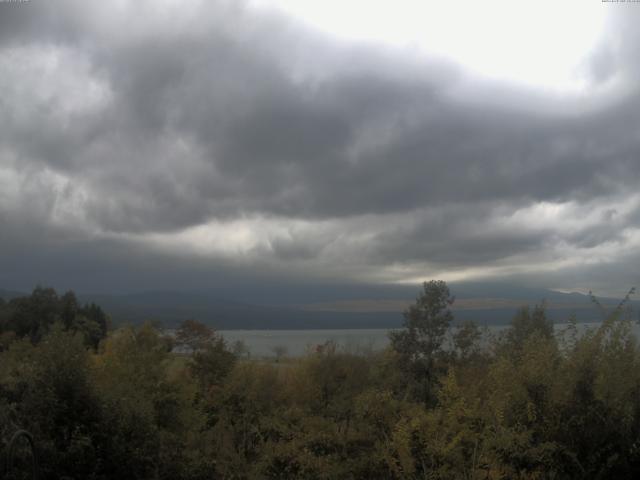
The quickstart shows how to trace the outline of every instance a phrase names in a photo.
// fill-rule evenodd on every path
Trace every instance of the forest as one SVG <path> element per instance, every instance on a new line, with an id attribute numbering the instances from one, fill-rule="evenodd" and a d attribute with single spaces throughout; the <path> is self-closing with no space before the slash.
<path id="1" fill-rule="evenodd" d="M 382 351 L 350 352 L 328 341 L 301 358 L 251 358 L 231 346 L 211 328 L 195 320 L 185 320 L 172 336 L 156 323 L 112 326 L 109 316 L 97 304 L 81 305 L 72 291 L 59 296 L 53 289 L 38 287 L 29 296 L 0 301 L 0 432 L 1 478 L 31 478 L 31 449 L 15 449 L 16 461 L 8 462 L 9 440 L 16 431 L 26 429 L 35 441 L 39 479 L 607 479 L 640 478 L 640 350 L 633 334 L 627 296 L 615 309 L 605 310 L 593 296 L 594 308 L 602 309 L 602 323 L 586 331 L 569 318 L 567 328 L 558 333 L 546 315 L 544 303 L 516 311 L 509 328 L 493 336 L 472 323 L 457 323 L 450 308 L 455 299 L 444 281 L 432 281 L 422 284 L 414 304 L 404 311 L 404 328 L 390 332 L 390 346 Z"/>

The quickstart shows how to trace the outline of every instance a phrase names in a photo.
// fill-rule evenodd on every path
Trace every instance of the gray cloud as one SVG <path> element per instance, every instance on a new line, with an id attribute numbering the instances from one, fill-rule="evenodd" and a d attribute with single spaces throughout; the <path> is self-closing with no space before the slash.
<path id="1" fill-rule="evenodd" d="M 116 8 L 84 2 L 0 4 L 0 122 L 0 186 L 8 190 L 0 195 L 0 217 L 10 233 L 0 238 L 8 273 L 19 268 L 15 260 L 27 248 L 70 253 L 70 245 L 85 252 L 80 260 L 66 259 L 76 272 L 94 256 L 109 258 L 126 269 L 132 258 L 172 258 L 164 271 L 199 262 L 202 255 L 177 242 L 170 255 L 161 249 L 141 247 L 150 235 L 174 236 L 214 221 L 226 226 L 245 219 L 254 238 L 261 233 L 252 223 L 262 218 L 276 232 L 237 254 L 216 255 L 205 262 L 211 269 L 260 268 L 285 276 L 313 270 L 318 277 L 361 278 L 393 265 L 417 272 L 537 264 L 544 255 L 584 262 L 588 251 L 618 242 L 624 249 L 640 225 L 637 213 L 605 214 L 564 231 L 561 222 L 579 220 L 596 207 L 611 212 L 634 194 L 640 177 L 640 138 L 634 132 L 640 124 L 640 91 L 630 80 L 637 71 L 638 39 L 627 19 L 612 14 L 613 26 L 586 66 L 595 98 L 560 98 L 535 91 L 479 81 L 459 67 L 445 61 L 417 56 L 409 51 L 367 43 L 342 42 L 309 30 L 282 15 L 234 2 L 195 3 L 192 10 L 143 2 Z M 531 212 L 525 227 L 508 219 L 538 204 L 574 205 L 551 222 Z M 616 91 L 598 96 L 600 90 L 622 75 L 628 81 Z M 310 226 L 282 234 L 286 222 L 307 222 Z M 610 252 L 608 263 L 617 266 L 620 259 Z"/>

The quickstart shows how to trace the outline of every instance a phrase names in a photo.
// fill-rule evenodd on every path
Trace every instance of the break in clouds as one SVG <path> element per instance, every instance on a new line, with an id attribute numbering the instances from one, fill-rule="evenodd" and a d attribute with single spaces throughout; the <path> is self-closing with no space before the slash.
<path id="1" fill-rule="evenodd" d="M 457 281 L 490 278 L 564 289 L 591 289 L 617 294 L 638 282 L 640 258 L 640 107 L 638 9 L 611 9 L 606 32 L 579 69 L 583 89 L 565 92 L 524 87 L 474 76 L 455 62 L 430 57 L 411 49 L 331 38 L 273 9 L 237 2 L 32 2 L 0 4 L 0 283 L 7 288 L 28 288 L 39 282 L 82 291 L 206 286 L 231 280 L 395 282 L 439 278 Z"/>

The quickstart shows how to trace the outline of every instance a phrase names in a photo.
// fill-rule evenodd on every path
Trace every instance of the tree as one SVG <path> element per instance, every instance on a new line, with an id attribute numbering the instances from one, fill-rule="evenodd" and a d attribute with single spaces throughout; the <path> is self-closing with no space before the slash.
<path id="1" fill-rule="evenodd" d="M 193 400 L 187 389 L 191 389 L 188 376 L 184 375 L 170 378 L 167 371 L 174 361 L 167 347 L 166 339 L 149 322 L 139 327 L 122 327 L 111 334 L 104 343 L 99 354 L 94 357 L 94 381 L 103 404 L 103 423 L 99 432 L 104 476 L 98 478 L 122 478 L 141 479 L 184 478 L 174 472 L 183 462 L 184 447 L 180 440 L 189 428 L 200 429 L 201 425 L 191 423 L 189 410 Z"/>
<path id="2" fill-rule="evenodd" d="M 245 342 L 241 340 L 236 340 L 233 344 L 231 349 L 235 356 L 239 358 L 245 357 L 249 358 L 250 356 L 250 351 L 248 347 Z"/>
<path id="3" fill-rule="evenodd" d="M 73 291 L 69 291 L 60 297 L 60 308 L 61 312 L 60 316 L 65 329 L 71 329 L 75 322 L 76 317 L 78 314 L 79 309 L 79 305 L 76 296 Z"/>
<path id="4" fill-rule="evenodd" d="M 284 345 L 276 345 L 271 348 L 271 350 L 275 357 L 277 364 L 284 357 L 286 356 L 288 352 L 288 348 Z"/>
<path id="5" fill-rule="evenodd" d="M 516 314 L 512 320 L 511 327 L 507 330 L 506 335 L 507 345 L 516 351 L 520 350 L 526 341 L 531 335 L 536 334 L 544 338 L 549 339 L 553 338 L 554 334 L 553 322 L 546 317 L 546 306 L 543 301 L 540 305 L 536 305 L 532 312 L 528 306 L 522 307 Z"/>
<path id="6" fill-rule="evenodd" d="M 78 312 L 73 328 L 83 333 L 85 338 L 85 343 L 91 347 L 96 348 L 101 340 L 106 338 L 109 327 L 110 319 L 99 305 L 92 303 L 82 307 Z"/>
<path id="7" fill-rule="evenodd" d="M 453 319 L 453 315 L 449 308 L 454 300 L 445 281 L 433 280 L 423 284 L 423 290 L 416 300 L 415 304 L 404 311 L 404 330 L 390 333 L 392 346 L 399 353 L 410 356 L 414 360 L 431 357 L 440 350 L 446 333 Z"/>
<path id="8" fill-rule="evenodd" d="M 95 441 L 95 434 L 100 428 L 101 404 L 91 381 L 90 359 L 80 335 L 63 330 L 61 323 L 56 323 L 37 345 L 32 345 L 27 339 L 14 343 L 8 351 L 2 353 L 0 363 L 5 369 L 0 378 L 0 405 L 4 399 L 14 404 L 18 424 L 33 434 L 36 440 L 41 461 L 41 473 L 43 478 L 90 478 L 94 469 L 99 448 Z"/>
<path id="9" fill-rule="evenodd" d="M 441 348 L 447 331 L 453 319 L 453 315 L 449 307 L 455 302 L 445 281 L 438 280 L 423 283 L 423 290 L 416 300 L 415 304 L 404 311 L 404 330 L 390 333 L 391 347 L 397 353 L 398 368 L 408 376 L 407 380 L 409 389 L 413 390 L 413 394 L 427 404 L 434 400 L 433 385 L 437 368 L 436 361 L 442 352 Z"/>
<path id="10" fill-rule="evenodd" d="M 39 342 L 50 330 L 57 321 L 61 322 L 63 329 L 72 332 L 80 332 L 84 338 L 85 344 L 95 349 L 101 340 L 106 337 L 109 323 L 108 317 L 100 307 L 94 304 L 80 306 L 76 296 L 72 290 L 59 297 L 54 289 L 37 286 L 33 291 L 31 295 L 12 299 L 4 308 L 0 307 L 0 332 L 13 332 L 14 336 L 18 338 L 28 337 L 34 344 Z"/>
<path id="11" fill-rule="evenodd" d="M 254 472 L 263 464 L 260 460 L 266 443 L 274 436 L 280 437 L 277 432 L 283 427 L 277 419 L 285 400 L 284 391 L 278 372 L 273 366 L 250 362 L 241 362 L 233 369 L 224 383 L 219 388 L 216 395 L 210 396 L 208 410 L 209 420 L 216 442 L 216 468 L 218 476 L 209 475 L 203 478 L 226 478 L 230 479 L 269 478 Z"/>
<path id="12" fill-rule="evenodd" d="M 220 385 L 233 368 L 236 362 L 236 356 L 227 347 L 226 343 L 222 337 L 214 335 L 208 343 L 194 352 L 189 363 L 189 367 L 194 377 L 198 382 L 201 388 L 206 392 L 213 386 Z"/>
<path id="13" fill-rule="evenodd" d="M 176 345 L 186 349 L 191 352 L 195 352 L 204 348 L 216 339 L 216 333 L 208 326 L 198 321 L 191 319 L 184 320 L 176 331 Z"/>
<path id="14" fill-rule="evenodd" d="M 59 317 L 60 311 L 60 303 L 57 295 L 54 289 L 38 286 L 33 291 L 31 295 L 27 297 L 20 297 L 12 299 L 9 304 L 13 311 L 8 327 L 15 332 L 18 337 L 28 337 L 33 343 L 37 343 L 44 336 Z"/>
<path id="15" fill-rule="evenodd" d="M 482 337 L 482 333 L 476 324 L 472 321 L 467 321 L 457 326 L 453 337 L 453 341 L 458 355 L 461 360 L 466 360 L 478 352 L 480 348 L 479 341 Z"/>

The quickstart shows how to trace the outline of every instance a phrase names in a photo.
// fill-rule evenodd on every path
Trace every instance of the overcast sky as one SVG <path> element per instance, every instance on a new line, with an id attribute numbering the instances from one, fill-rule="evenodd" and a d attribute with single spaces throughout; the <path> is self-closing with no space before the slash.
<path id="1" fill-rule="evenodd" d="M 28 289 L 39 283 L 85 292 L 135 291 L 153 289 L 208 289 L 227 282 L 250 285 L 265 281 L 280 283 L 417 282 L 427 279 L 501 281 L 548 288 L 622 294 L 640 280 L 640 5 L 584 0 L 580 2 L 527 2 L 525 15 L 507 6 L 515 2 L 458 2 L 455 13 L 440 2 L 388 2 L 369 11 L 365 3 L 291 1 L 34 1 L 0 4 L 0 289 Z"/>

